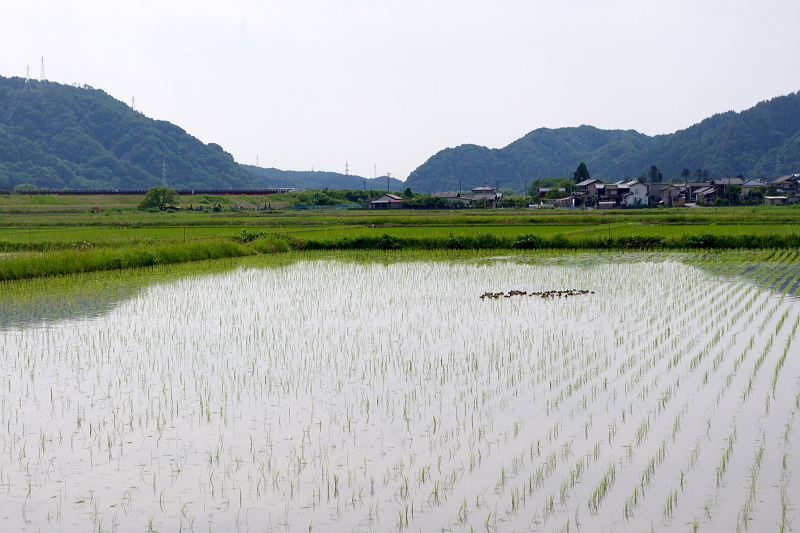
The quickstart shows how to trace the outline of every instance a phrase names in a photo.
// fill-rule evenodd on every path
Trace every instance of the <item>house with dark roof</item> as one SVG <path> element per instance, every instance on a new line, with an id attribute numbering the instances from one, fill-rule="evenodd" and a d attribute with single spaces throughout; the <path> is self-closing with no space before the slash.
<path id="1" fill-rule="evenodd" d="M 469 200 L 472 205 L 479 201 L 483 200 L 484 206 L 488 208 L 495 208 L 499 206 L 503 196 L 502 193 L 496 192 L 494 188 L 485 185 L 472 188 L 470 192 L 471 193 L 461 194 L 461 197 Z"/>
<path id="2" fill-rule="evenodd" d="M 747 197 L 754 188 L 761 187 L 765 187 L 769 185 L 764 181 L 754 179 L 750 179 L 745 181 L 742 186 L 742 198 Z"/>
<path id="3" fill-rule="evenodd" d="M 695 202 L 699 202 L 707 204 L 715 201 L 718 196 L 718 191 L 716 187 L 710 185 L 705 187 L 695 190 L 693 194 Z"/>
<path id="4" fill-rule="evenodd" d="M 797 195 L 800 191 L 798 187 L 798 181 L 800 181 L 800 174 L 791 174 L 783 176 L 771 182 L 770 185 L 773 185 L 777 188 L 778 192 L 788 196 L 791 194 L 793 196 Z"/>
<path id="5" fill-rule="evenodd" d="M 596 190 L 596 185 L 604 183 L 600 180 L 594 179 L 588 179 L 580 182 L 576 185 L 578 194 L 591 197 L 591 196 L 595 196 Z"/>
<path id="6" fill-rule="evenodd" d="M 442 198 L 447 201 L 448 205 L 456 205 L 467 206 L 470 204 L 470 200 L 462 196 L 462 194 L 458 191 L 451 191 L 449 192 L 437 192 L 431 193 L 431 197 L 437 197 Z"/>
<path id="7" fill-rule="evenodd" d="M 379 198 L 370 202 L 371 207 L 374 209 L 397 209 L 401 208 L 403 204 L 403 200 L 398 196 L 391 194 L 385 194 Z"/>

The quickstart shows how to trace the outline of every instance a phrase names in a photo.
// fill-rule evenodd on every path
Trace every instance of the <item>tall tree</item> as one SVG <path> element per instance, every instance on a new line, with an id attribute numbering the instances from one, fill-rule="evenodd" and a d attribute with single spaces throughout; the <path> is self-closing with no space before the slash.
<path id="1" fill-rule="evenodd" d="M 586 165 L 583 161 L 578 166 L 576 170 L 573 174 L 573 179 L 575 183 L 579 183 L 585 180 L 590 179 L 590 174 Z"/>
<path id="2" fill-rule="evenodd" d="M 656 165 L 651 165 L 648 175 L 649 181 L 655 183 L 663 181 L 663 174 L 661 173 Z"/>
<path id="3" fill-rule="evenodd" d="M 142 201 L 138 206 L 140 210 L 151 209 L 156 208 L 163 211 L 167 206 L 173 206 L 178 203 L 179 198 L 177 192 L 166 187 L 156 186 L 158 187 L 152 187 L 145 195 Z"/>

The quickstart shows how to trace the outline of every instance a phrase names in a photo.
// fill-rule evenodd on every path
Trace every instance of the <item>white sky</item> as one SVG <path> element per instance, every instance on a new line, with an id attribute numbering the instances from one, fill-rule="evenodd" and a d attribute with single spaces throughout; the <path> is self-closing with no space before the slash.
<path id="1" fill-rule="evenodd" d="M 0 76 L 25 76 L 27 65 L 38 79 L 43 55 L 47 79 L 58 82 L 88 84 L 130 104 L 135 96 L 136 108 L 149 117 L 173 122 L 205 142 L 217 142 L 242 163 L 285 169 L 343 171 L 346 160 L 352 173 L 372 177 L 373 169 L 402 179 L 440 149 L 470 143 L 501 148 L 535 128 L 589 125 L 607 129 L 634 129 L 647 134 L 673 133 L 718 112 L 747 109 L 759 101 L 800 90 L 800 59 L 797 42 L 800 0 L 232 0 L 70 0 L 2 0 L 0 7 Z"/>

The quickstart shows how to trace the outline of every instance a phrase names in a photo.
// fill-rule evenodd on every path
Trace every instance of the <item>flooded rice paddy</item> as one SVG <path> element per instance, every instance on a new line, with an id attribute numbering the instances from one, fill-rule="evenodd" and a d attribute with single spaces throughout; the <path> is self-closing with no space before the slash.
<path id="1" fill-rule="evenodd" d="M 47 283 L 5 284 L 0 295 L 0 528 L 4 531 L 610 531 L 790 531 L 800 500 L 800 456 L 793 427 L 800 402 L 800 363 L 795 343 L 800 312 L 796 295 L 800 264 L 796 252 L 732 252 L 709 254 L 541 254 L 488 258 L 458 253 L 443 261 L 381 254 L 375 262 L 348 253 L 268 266 L 255 260 L 197 275 L 184 266 L 167 275 L 88 276 L 50 281 L 70 287 L 50 290 Z M 538 293 L 539 297 L 479 297 L 511 291 Z M 567 290 L 570 297 L 540 297 Z"/>

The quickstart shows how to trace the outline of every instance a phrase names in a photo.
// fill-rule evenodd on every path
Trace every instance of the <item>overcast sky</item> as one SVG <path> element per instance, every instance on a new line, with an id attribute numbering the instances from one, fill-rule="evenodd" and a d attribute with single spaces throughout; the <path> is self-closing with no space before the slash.
<path id="1" fill-rule="evenodd" d="M 4 2 L 0 7 L 0 76 L 25 76 L 27 65 L 38 79 L 43 56 L 46 78 L 55 82 L 88 84 L 134 106 L 149 117 L 175 123 L 203 141 L 219 143 L 241 163 L 288 169 L 344 171 L 366 176 L 390 174 L 402 179 L 439 150 L 467 143 L 499 148 L 539 127 L 556 128 L 587 124 L 606 129 L 633 129 L 651 135 L 675 132 L 718 112 L 747 109 L 760 101 L 800 90 L 800 56 L 796 39 L 800 8 L 799 0 L 253 0 L 89 0 Z"/>

